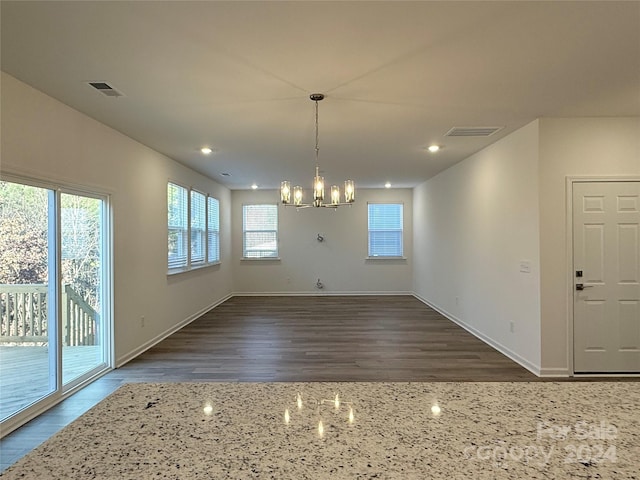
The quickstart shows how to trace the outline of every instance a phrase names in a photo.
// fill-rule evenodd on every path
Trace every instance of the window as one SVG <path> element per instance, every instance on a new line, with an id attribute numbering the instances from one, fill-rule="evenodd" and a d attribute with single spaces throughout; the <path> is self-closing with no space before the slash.
<path id="1" fill-rule="evenodd" d="M 188 250 L 187 246 L 188 230 L 188 204 L 187 189 L 169 182 L 168 187 L 168 268 L 172 269 L 184 267 L 188 266 Z"/>
<path id="2" fill-rule="evenodd" d="M 220 262 L 219 228 L 219 201 L 215 198 L 208 196 L 207 201 L 207 262 L 212 263 Z"/>
<path id="3" fill-rule="evenodd" d="M 192 266 L 205 263 L 205 254 L 206 246 L 205 242 L 206 226 L 206 222 L 205 195 L 192 189 L 191 192 L 190 217 L 190 231 L 191 255 L 190 262 Z"/>
<path id="4" fill-rule="evenodd" d="M 218 200 L 195 190 L 186 188 L 176 184 L 168 182 L 168 267 L 170 271 L 181 271 L 214 263 L 218 263 L 220 258 L 219 241 L 219 204 Z"/>
<path id="5" fill-rule="evenodd" d="M 370 204 L 368 206 L 368 257 L 403 257 L 403 204 Z"/>
<path id="6" fill-rule="evenodd" d="M 278 258 L 277 226 L 278 222 L 277 215 L 277 205 L 271 204 L 264 204 L 260 205 L 243 205 L 243 257 L 252 259 L 261 258 Z"/>

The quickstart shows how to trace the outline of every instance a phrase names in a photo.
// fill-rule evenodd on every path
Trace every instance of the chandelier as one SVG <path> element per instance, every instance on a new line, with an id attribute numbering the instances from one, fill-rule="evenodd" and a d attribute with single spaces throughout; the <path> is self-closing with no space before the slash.
<path id="1" fill-rule="evenodd" d="M 281 182 L 280 195 L 282 204 L 286 206 L 294 206 L 298 208 L 317 207 L 332 208 L 336 208 L 343 205 L 351 205 L 355 199 L 355 185 L 352 179 L 344 181 L 344 202 L 340 202 L 340 188 L 337 184 L 330 187 L 330 203 L 325 203 L 325 190 L 324 177 L 320 176 L 319 169 L 319 155 L 318 102 L 324 99 L 324 94 L 318 93 L 310 94 L 310 99 L 315 102 L 315 174 L 313 182 L 313 202 L 309 203 L 303 203 L 303 190 L 301 186 L 294 186 L 292 192 L 291 183 L 287 180 Z M 293 203 L 291 197 L 293 192 Z"/>

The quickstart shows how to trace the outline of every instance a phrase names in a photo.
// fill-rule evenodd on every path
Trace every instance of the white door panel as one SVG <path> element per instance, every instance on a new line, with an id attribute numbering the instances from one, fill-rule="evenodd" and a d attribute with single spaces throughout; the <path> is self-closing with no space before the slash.
<path id="1" fill-rule="evenodd" d="M 573 184 L 573 217 L 574 243 L 573 247 L 576 288 L 574 292 L 574 370 L 578 373 L 607 373 L 640 372 L 640 182 L 586 182 Z M 578 290 L 578 284 L 584 285 L 584 290 Z"/>

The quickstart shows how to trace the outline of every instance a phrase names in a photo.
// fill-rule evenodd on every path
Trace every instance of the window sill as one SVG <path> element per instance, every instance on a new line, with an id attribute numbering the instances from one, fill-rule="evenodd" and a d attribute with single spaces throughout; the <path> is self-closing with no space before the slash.
<path id="1" fill-rule="evenodd" d="M 221 265 L 220 261 L 216 262 L 195 265 L 190 267 L 183 267 L 167 270 L 167 276 L 171 276 L 189 272 L 202 269 Z"/>
<path id="2" fill-rule="evenodd" d="M 259 262 L 264 261 L 270 261 L 277 262 L 281 261 L 281 257 L 258 257 L 254 258 L 250 257 L 243 257 L 240 259 L 243 263 L 245 261 L 249 262 L 253 262 L 255 261 Z"/>
<path id="3" fill-rule="evenodd" d="M 406 257 L 402 256 L 375 256 L 371 257 L 366 257 L 366 259 L 364 260 L 371 261 L 378 261 L 378 260 L 382 261 L 395 260 L 399 260 L 406 261 L 407 259 Z"/>

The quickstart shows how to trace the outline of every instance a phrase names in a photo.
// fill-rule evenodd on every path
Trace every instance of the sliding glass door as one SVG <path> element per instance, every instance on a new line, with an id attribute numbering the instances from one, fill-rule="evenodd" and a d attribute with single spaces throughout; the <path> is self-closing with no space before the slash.
<path id="1" fill-rule="evenodd" d="M 53 208 L 54 192 L 48 189 L 0 181 L 0 420 L 4 420 L 56 391 L 56 323 L 49 320 L 55 318 L 55 302 L 50 301 L 55 296 L 55 267 L 53 263 L 55 248 L 54 236 L 50 234 L 55 230 L 55 217 Z"/>
<path id="2" fill-rule="evenodd" d="M 60 199 L 61 281 L 62 376 L 64 385 L 72 384 L 84 375 L 105 364 L 104 331 L 102 306 L 103 288 L 103 219 L 103 203 L 101 199 L 62 192 Z"/>
<path id="3" fill-rule="evenodd" d="M 110 338 L 108 244 L 107 201 L 105 197 L 56 188 L 48 188 L 14 182 L 0 181 L 0 422 L 12 425 L 29 414 L 29 409 L 40 407 L 109 367 Z"/>

